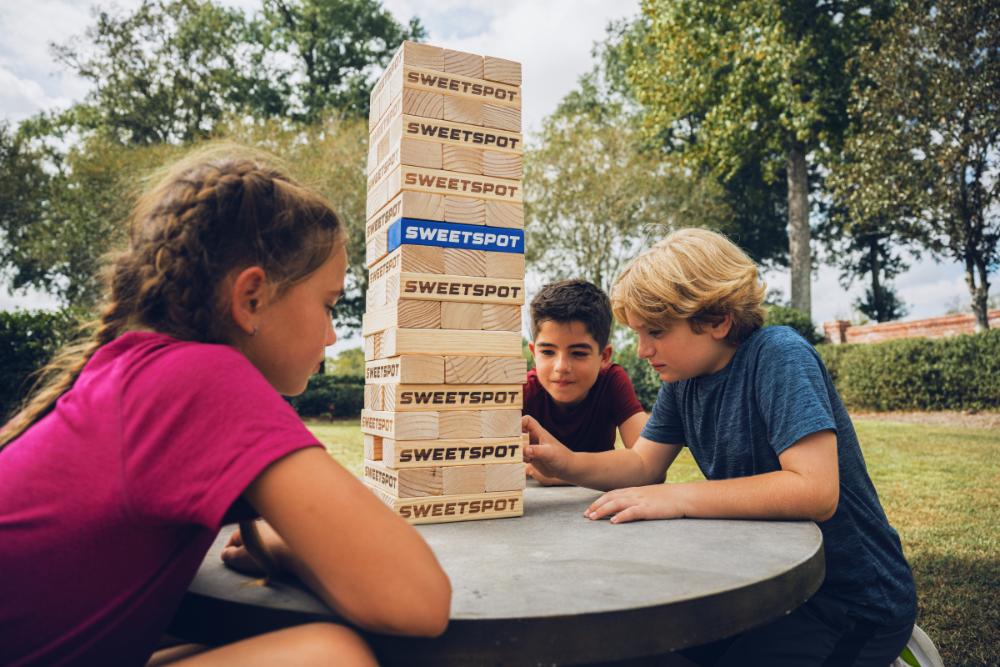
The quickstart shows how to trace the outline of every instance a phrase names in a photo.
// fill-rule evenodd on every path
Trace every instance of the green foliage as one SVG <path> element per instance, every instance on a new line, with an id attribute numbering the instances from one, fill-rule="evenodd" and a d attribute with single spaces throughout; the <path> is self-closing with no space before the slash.
<path id="1" fill-rule="evenodd" d="M 4 423 L 25 397 L 33 382 L 32 375 L 50 361 L 56 351 L 72 338 L 76 325 L 76 318 L 69 312 L 0 311 L 0 424 Z"/>
<path id="2" fill-rule="evenodd" d="M 764 326 L 773 326 L 782 325 L 790 327 L 797 331 L 801 336 L 814 345 L 823 340 L 823 336 L 818 333 L 814 324 L 808 314 L 800 310 L 791 307 L 779 305 L 768 305 Z"/>
<path id="3" fill-rule="evenodd" d="M 633 384 L 637 397 L 647 412 L 653 409 L 661 383 L 660 378 L 647 361 L 638 357 L 635 334 L 630 331 L 621 334 L 625 344 L 616 347 L 612 359 L 616 363 L 623 367 Z"/>
<path id="4" fill-rule="evenodd" d="M 345 417 L 359 417 L 364 404 L 364 378 L 354 375 L 339 375 L 318 374 L 310 378 L 306 390 L 300 395 L 289 398 L 289 402 L 301 417 L 320 417 L 324 418 Z"/>
<path id="5" fill-rule="evenodd" d="M 941 339 L 907 339 L 882 343 L 841 346 L 825 345 L 818 348 L 826 364 L 833 370 L 838 391 L 848 407 L 880 411 L 895 410 L 935 410 L 1000 409 L 1000 331 L 989 331 L 984 333 Z"/>
<path id="6" fill-rule="evenodd" d="M 364 355 L 364 350 L 361 348 L 352 348 L 341 351 L 335 359 L 327 359 L 326 364 L 326 373 L 330 375 L 341 376 L 364 377 L 365 362 Z"/>

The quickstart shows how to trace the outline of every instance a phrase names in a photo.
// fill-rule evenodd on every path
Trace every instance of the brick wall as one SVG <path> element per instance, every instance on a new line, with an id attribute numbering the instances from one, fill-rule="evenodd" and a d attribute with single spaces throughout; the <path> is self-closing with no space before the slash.
<path id="1" fill-rule="evenodd" d="M 826 340 L 834 344 L 847 343 L 870 343 L 902 338 L 922 337 L 933 338 L 946 337 L 962 334 L 973 333 L 975 328 L 975 317 L 971 312 L 903 322 L 890 322 L 857 326 L 843 320 L 823 323 L 823 329 Z M 1000 310 L 988 311 L 988 320 L 991 328 L 1000 327 Z"/>

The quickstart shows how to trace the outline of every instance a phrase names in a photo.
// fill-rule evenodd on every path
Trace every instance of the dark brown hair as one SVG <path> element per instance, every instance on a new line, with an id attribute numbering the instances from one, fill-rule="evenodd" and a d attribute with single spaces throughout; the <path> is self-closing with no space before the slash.
<path id="1" fill-rule="evenodd" d="M 545 285 L 531 301 L 530 312 L 532 327 L 532 339 L 536 339 L 542 323 L 546 321 L 554 321 L 564 325 L 573 322 L 581 322 L 598 344 L 598 352 L 602 351 L 609 341 L 612 319 L 610 301 L 605 292 L 595 285 L 582 279 L 569 279 Z"/>

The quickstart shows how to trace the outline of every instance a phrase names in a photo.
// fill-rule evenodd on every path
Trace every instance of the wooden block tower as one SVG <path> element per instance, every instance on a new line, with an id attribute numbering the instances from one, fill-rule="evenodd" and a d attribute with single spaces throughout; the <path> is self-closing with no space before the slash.
<path id="1" fill-rule="evenodd" d="M 363 326 L 366 366 L 365 408 L 362 415 L 365 481 L 385 502 L 413 524 L 521 516 L 525 478 L 520 420 L 526 363 L 521 355 L 521 307 L 524 302 L 524 239 L 522 201 L 521 69 L 519 63 L 404 41 L 371 94 L 366 238 L 369 288 Z"/>

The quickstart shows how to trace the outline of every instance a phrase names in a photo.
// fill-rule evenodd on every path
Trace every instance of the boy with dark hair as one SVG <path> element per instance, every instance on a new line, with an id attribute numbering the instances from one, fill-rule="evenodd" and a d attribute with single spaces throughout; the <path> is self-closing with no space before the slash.
<path id="1" fill-rule="evenodd" d="M 632 449 L 590 454 L 571 452 L 529 416 L 522 420 L 534 443 L 525 448 L 525 459 L 543 473 L 592 488 L 610 490 L 585 509 L 586 517 L 620 523 L 641 519 L 700 518 L 743 518 L 815 521 L 822 532 L 827 575 L 816 595 L 791 613 L 728 640 L 686 653 L 701 664 L 792 666 L 889 665 L 909 640 L 916 614 L 915 585 L 897 533 L 889 523 L 867 471 L 853 424 L 816 350 L 790 327 L 762 327 L 764 289 L 753 261 L 726 237 L 702 229 L 678 230 L 636 258 L 617 279 L 612 297 L 615 316 L 638 333 L 637 355 L 649 361 L 663 382 L 648 423 Z M 707 479 L 699 482 L 663 484 L 668 468 L 686 445 Z"/>
<path id="2" fill-rule="evenodd" d="M 617 428 L 626 447 L 631 447 L 638 437 L 647 418 L 625 370 L 610 361 L 612 349 L 608 343 L 612 319 L 610 301 L 601 289 L 584 280 L 572 279 L 545 285 L 531 302 L 532 341 L 529 345 L 536 367 L 528 373 L 524 387 L 523 414 L 530 415 L 574 451 L 597 452 L 614 449 Z M 562 483 L 557 478 L 542 475 L 529 464 L 528 474 L 544 484 Z"/>

